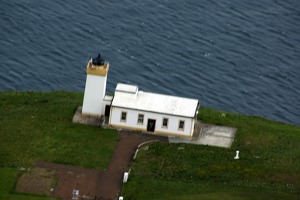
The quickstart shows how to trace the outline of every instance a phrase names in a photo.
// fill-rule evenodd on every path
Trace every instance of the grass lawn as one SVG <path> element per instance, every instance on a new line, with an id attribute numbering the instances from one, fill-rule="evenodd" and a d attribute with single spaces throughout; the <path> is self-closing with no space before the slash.
<path id="1" fill-rule="evenodd" d="M 138 156 L 136 161 L 132 163 L 132 172 L 129 178 L 129 182 L 124 185 L 123 192 L 125 199 L 198 199 L 298 199 L 300 196 L 300 127 L 267 120 L 262 118 L 222 112 L 207 108 L 201 108 L 198 118 L 207 123 L 237 127 L 238 131 L 234 143 L 230 149 L 198 145 L 176 144 L 163 144 L 157 143 L 151 144 L 148 151 L 141 151 Z M 233 159 L 236 150 L 240 150 L 240 160 Z"/>
<path id="2" fill-rule="evenodd" d="M 137 200 L 141 199 L 149 200 L 147 199 L 164 200 L 168 199 L 177 200 L 193 200 L 197 199 L 214 200 L 249 200 L 253 199 L 258 200 L 264 200 L 268 199 L 277 200 L 289 199 L 294 200 L 298 200 L 297 196 L 283 191 L 274 190 L 270 189 L 266 189 L 235 187 L 223 185 L 214 184 L 196 183 L 180 182 L 176 181 L 161 180 L 153 178 L 137 177 L 133 177 L 128 183 L 126 187 L 126 194 L 125 199 Z"/>
<path id="3" fill-rule="evenodd" d="M 201 108 L 198 118 L 207 123 L 237 127 L 238 131 L 233 146 L 229 149 L 197 145 L 177 144 L 163 144 L 157 143 L 151 144 L 149 150 L 139 152 L 137 159 L 132 164 L 132 172 L 122 191 L 126 199 L 181 199 L 185 200 L 196 199 L 299 199 L 300 193 L 300 127 L 271 121 L 261 118 L 222 112 L 207 108 Z M 48 199 L 43 197 L 10 193 L 15 183 L 17 166 L 28 167 L 33 166 L 35 161 L 39 160 L 98 169 L 103 169 L 107 167 L 117 141 L 117 131 L 82 125 L 72 124 L 72 118 L 77 106 L 82 105 L 83 94 L 70 92 L 0 92 L 0 199 Z M 240 160 L 233 160 L 236 150 L 240 150 Z"/>
<path id="4" fill-rule="evenodd" d="M 72 118 L 77 106 L 82 105 L 83 94 L 79 93 L 67 92 L 0 92 L 0 139 L 1 143 L 0 148 L 0 166 L 9 167 L 15 167 L 20 166 L 24 167 L 33 165 L 35 161 L 40 160 L 71 165 L 74 165 L 91 168 L 102 169 L 106 168 L 112 155 L 117 139 L 117 132 L 113 130 L 107 130 L 97 127 L 75 124 L 72 123 Z"/>
<path id="5" fill-rule="evenodd" d="M 0 178 L 0 199 L 11 200 L 48 200 L 52 198 L 36 196 L 27 194 L 18 194 L 14 193 L 14 186 L 16 181 L 17 167 L 32 167 L 37 160 L 66 164 L 98 169 L 103 169 L 107 167 L 117 141 L 117 132 L 113 130 L 107 130 L 96 127 L 74 124 L 72 122 L 72 118 L 77 106 L 82 105 L 83 94 L 70 92 L 42 92 L 0 92 Z"/>
<path id="6" fill-rule="evenodd" d="M 1 168 L 0 169 L 0 199 L 7 200 L 52 200 L 54 198 L 50 198 L 37 196 L 26 194 L 16 194 L 11 190 L 13 190 L 16 179 L 17 173 L 17 169 L 15 168 L 7 168 L 3 167 Z"/>

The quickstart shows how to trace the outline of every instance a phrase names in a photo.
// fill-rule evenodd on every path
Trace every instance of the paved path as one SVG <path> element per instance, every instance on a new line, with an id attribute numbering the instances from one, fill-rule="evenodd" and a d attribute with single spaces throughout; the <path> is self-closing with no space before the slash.
<path id="1" fill-rule="evenodd" d="M 219 147 L 230 148 L 234 140 L 237 129 L 233 127 L 222 126 L 218 126 L 210 124 L 206 124 L 199 121 L 197 121 L 195 125 L 195 130 L 192 138 L 188 139 L 188 138 L 173 137 L 169 137 L 169 143 L 186 143 L 200 145 L 204 145 L 215 146 Z"/>
<path id="2" fill-rule="evenodd" d="M 99 175 L 98 180 L 96 191 L 97 191 L 96 198 L 98 200 L 114 200 L 118 199 L 119 194 L 122 187 L 123 176 L 124 172 L 128 171 L 135 152 L 138 147 L 138 145 L 144 142 L 149 141 L 158 140 L 162 142 L 168 142 L 167 137 L 164 137 L 152 135 L 140 134 L 133 132 L 128 132 L 122 131 L 119 135 L 119 140 L 117 144 L 113 155 L 109 165 L 108 169 L 103 173 Z"/>

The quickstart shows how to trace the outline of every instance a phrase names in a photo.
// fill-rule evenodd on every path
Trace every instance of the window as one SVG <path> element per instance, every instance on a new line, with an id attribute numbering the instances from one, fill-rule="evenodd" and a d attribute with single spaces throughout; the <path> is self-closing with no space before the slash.
<path id="1" fill-rule="evenodd" d="M 121 112 L 121 121 L 126 122 L 127 114 L 127 112 Z"/>
<path id="2" fill-rule="evenodd" d="M 139 124 L 143 124 L 144 120 L 144 115 L 143 114 L 139 114 L 138 116 L 138 120 L 137 123 Z"/>
<path id="3" fill-rule="evenodd" d="M 184 120 L 179 120 L 179 125 L 178 129 L 180 130 L 184 130 L 184 126 L 185 122 Z"/>
<path id="4" fill-rule="evenodd" d="M 168 118 L 163 118 L 162 126 L 163 128 L 167 128 L 168 126 Z"/>

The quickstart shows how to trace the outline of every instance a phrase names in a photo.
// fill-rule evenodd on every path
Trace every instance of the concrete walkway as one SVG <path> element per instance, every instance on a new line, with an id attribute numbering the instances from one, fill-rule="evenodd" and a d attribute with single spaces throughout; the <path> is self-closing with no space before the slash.
<path id="1" fill-rule="evenodd" d="M 201 121 L 197 121 L 195 124 L 195 128 L 193 136 L 191 139 L 188 139 L 174 136 L 170 136 L 169 139 L 169 143 L 185 143 L 201 145 L 217 146 L 218 147 L 230 148 L 234 140 L 234 139 L 237 129 L 233 127 L 219 126 L 208 124 L 202 123 Z M 79 106 L 73 118 L 73 123 L 88 124 L 86 125 L 101 126 L 106 127 L 105 120 L 102 120 L 96 117 L 81 116 L 81 112 L 82 108 L 80 107 Z M 144 133 L 144 134 L 155 135 L 155 134 L 148 133 Z"/>
<path id="2" fill-rule="evenodd" d="M 218 147 L 230 148 L 234 140 L 234 139 L 237 129 L 233 127 L 219 126 L 209 124 L 205 124 L 198 121 L 195 125 L 195 129 L 194 133 L 193 138 L 189 139 L 177 137 L 169 137 L 169 143 L 185 143 L 201 145 L 217 146 Z"/>
<path id="3" fill-rule="evenodd" d="M 88 125 L 95 126 L 101 126 L 103 122 L 104 121 L 100 118 L 92 116 L 82 116 L 82 107 L 78 107 L 73 117 L 72 122 L 75 123 Z"/>

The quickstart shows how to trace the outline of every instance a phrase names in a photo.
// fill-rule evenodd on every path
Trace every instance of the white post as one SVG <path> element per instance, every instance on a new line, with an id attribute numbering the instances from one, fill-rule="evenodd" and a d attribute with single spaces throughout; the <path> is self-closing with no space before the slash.
<path id="1" fill-rule="evenodd" d="M 133 159 L 134 161 L 136 159 L 139 149 L 136 149 Z"/>
<path id="2" fill-rule="evenodd" d="M 239 151 L 236 151 L 236 157 L 235 155 L 234 159 L 239 159 Z"/>
<path id="3" fill-rule="evenodd" d="M 128 172 L 125 172 L 124 175 L 123 179 L 123 183 L 126 183 L 128 179 Z"/>
<path id="4" fill-rule="evenodd" d="M 73 190 L 72 195 L 73 195 L 72 199 L 75 200 L 77 200 L 79 196 L 79 190 Z"/>
<path id="5" fill-rule="evenodd" d="M 121 196 L 120 195 L 119 200 L 123 200 L 123 197 Z"/>

